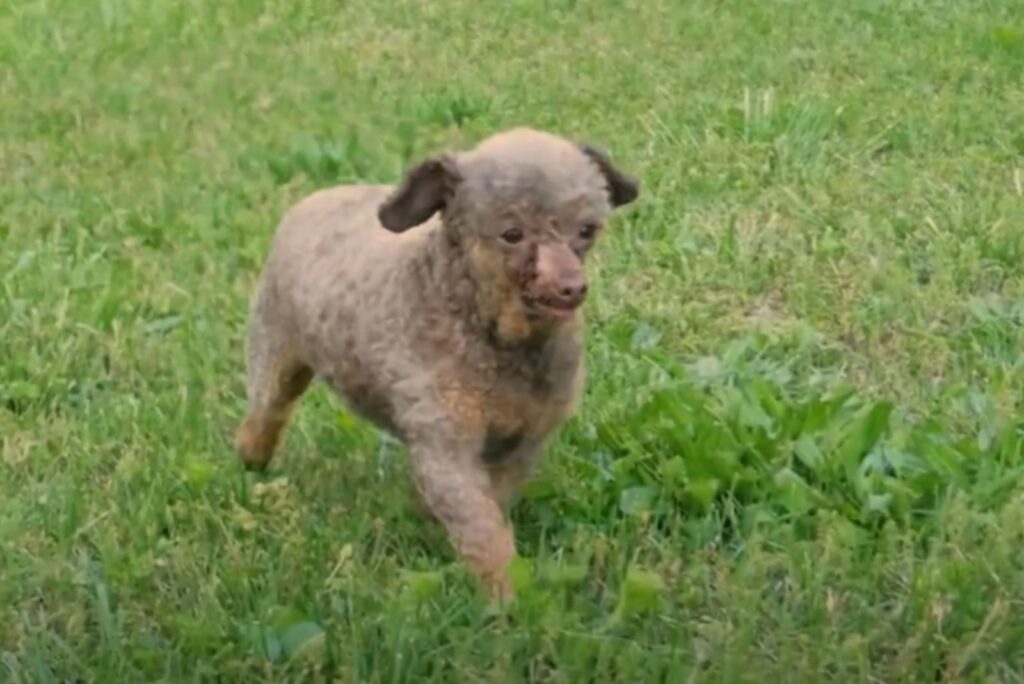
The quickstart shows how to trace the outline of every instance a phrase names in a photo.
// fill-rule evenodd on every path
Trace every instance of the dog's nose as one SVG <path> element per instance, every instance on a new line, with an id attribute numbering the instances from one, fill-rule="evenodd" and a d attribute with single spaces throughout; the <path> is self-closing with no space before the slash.
<path id="1" fill-rule="evenodd" d="M 560 297 L 568 303 L 577 304 L 583 300 L 587 292 L 588 287 L 586 282 L 581 276 L 574 276 L 563 280 L 560 284 L 559 293 Z"/>

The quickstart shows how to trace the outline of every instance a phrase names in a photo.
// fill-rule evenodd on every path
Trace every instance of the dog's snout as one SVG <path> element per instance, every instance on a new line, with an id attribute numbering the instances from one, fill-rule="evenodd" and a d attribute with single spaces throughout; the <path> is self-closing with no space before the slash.
<path id="1" fill-rule="evenodd" d="M 537 272 L 540 295 L 559 308 L 573 309 L 581 304 L 586 295 L 588 287 L 579 257 L 566 244 L 548 244 L 541 247 L 539 251 Z"/>

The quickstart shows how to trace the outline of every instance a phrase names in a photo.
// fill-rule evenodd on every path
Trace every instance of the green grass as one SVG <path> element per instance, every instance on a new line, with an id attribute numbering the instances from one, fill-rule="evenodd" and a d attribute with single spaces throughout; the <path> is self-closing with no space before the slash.
<path id="1" fill-rule="evenodd" d="M 0 681 L 669 681 L 674 682 L 1019 681 L 1024 668 L 1024 12 L 1018 0 L 686 0 L 471 0 L 340 3 L 327 0 L 10 0 L 0 10 Z M 287 206 L 315 188 L 343 181 L 394 181 L 408 160 L 524 122 L 597 142 L 643 179 L 643 199 L 620 217 L 595 256 L 588 348 L 591 381 L 584 404 L 516 512 L 521 599 L 504 614 L 491 611 L 453 558 L 442 533 L 416 517 L 405 496 L 407 472 L 403 451 L 345 414 L 322 387 L 308 395 L 268 476 L 246 476 L 236 464 L 229 441 L 242 410 L 245 307 L 275 224 Z"/>

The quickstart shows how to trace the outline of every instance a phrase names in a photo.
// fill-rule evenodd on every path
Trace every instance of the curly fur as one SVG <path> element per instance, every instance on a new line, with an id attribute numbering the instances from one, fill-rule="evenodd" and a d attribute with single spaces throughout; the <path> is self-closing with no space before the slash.
<path id="1" fill-rule="evenodd" d="M 409 449 L 415 486 L 427 510 L 444 524 L 459 554 L 496 597 L 512 595 L 503 570 L 516 551 L 505 511 L 552 435 L 575 412 L 584 383 L 582 314 L 551 316 L 531 304 L 574 293 L 567 306 L 576 306 L 584 292 L 578 272 L 590 243 L 573 233 L 580 222 L 602 223 L 611 210 L 636 198 L 636 181 L 618 171 L 601 151 L 534 130 L 518 129 L 493 136 L 465 154 L 436 156 L 411 169 L 400 186 L 344 186 L 316 192 L 296 205 L 280 223 L 252 305 L 248 357 L 248 413 L 235 438 L 240 457 L 249 468 L 265 468 L 273 454 L 291 409 L 315 376 L 328 383 L 353 411 L 403 440 Z M 501 241 L 500 231 L 513 223 L 526 231 L 526 242 L 513 246 Z"/>

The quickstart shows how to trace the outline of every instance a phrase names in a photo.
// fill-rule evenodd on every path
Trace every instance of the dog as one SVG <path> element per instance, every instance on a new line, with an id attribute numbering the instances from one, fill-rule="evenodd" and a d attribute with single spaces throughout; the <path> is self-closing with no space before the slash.
<path id="1" fill-rule="evenodd" d="M 505 600 L 515 596 L 505 569 L 517 553 L 507 510 L 555 433 L 576 411 L 585 381 L 582 304 L 588 294 L 583 262 L 615 210 L 638 199 L 638 180 L 620 170 L 602 149 L 539 130 L 518 128 L 494 134 L 470 150 L 427 157 L 408 170 L 398 186 L 343 185 L 315 192 L 290 209 L 279 224 L 251 304 L 247 364 L 247 412 L 234 440 L 240 459 L 251 470 L 268 466 L 293 407 L 315 376 L 325 381 L 351 411 L 400 439 L 408 448 L 414 487 L 427 512 L 443 524 L 460 558 L 494 599 Z"/>

